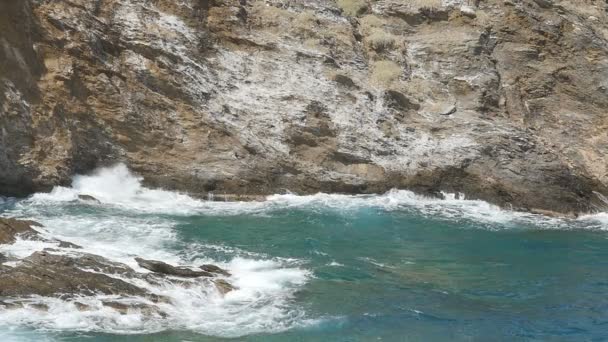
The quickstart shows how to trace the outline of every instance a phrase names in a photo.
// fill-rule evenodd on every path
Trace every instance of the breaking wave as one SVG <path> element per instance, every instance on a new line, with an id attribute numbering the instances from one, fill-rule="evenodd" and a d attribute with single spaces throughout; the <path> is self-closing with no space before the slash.
<path id="1" fill-rule="evenodd" d="M 33 219 L 43 224 L 43 234 L 83 246 L 83 251 L 124 263 L 139 271 L 146 272 L 133 260 L 136 256 L 159 260 L 178 265 L 213 263 L 229 270 L 232 275 L 227 279 L 239 289 L 222 296 L 212 285 L 204 282 L 189 288 L 174 283 L 152 284 L 141 281 L 137 285 L 169 298 L 171 302 L 158 304 L 167 316 L 146 315 L 140 310 L 129 310 L 125 315 L 102 305 L 103 300 L 116 299 L 105 296 L 76 298 L 78 302 L 87 305 L 91 310 L 79 311 L 74 302 L 51 298 L 28 298 L 31 304 L 19 309 L 0 311 L 0 326 L 24 326 L 47 330 L 98 331 L 116 333 L 132 333 L 155 332 L 170 329 L 185 329 L 216 336 L 235 337 L 249 334 L 276 332 L 317 323 L 294 301 L 295 294 L 312 278 L 312 272 L 306 268 L 306 261 L 272 257 L 227 246 L 183 242 L 177 235 L 175 216 L 208 215 L 265 215 L 282 210 L 327 210 L 346 213 L 359 210 L 379 210 L 396 213 L 414 211 L 419 214 L 447 220 L 471 220 L 495 229 L 503 229 L 513 223 L 530 225 L 536 228 L 571 229 L 575 227 L 603 230 L 608 224 L 608 214 L 602 213 L 569 220 L 509 211 L 482 201 L 468 200 L 462 195 L 445 194 L 445 199 L 432 199 L 402 190 L 393 190 L 381 195 L 351 195 L 321 194 L 302 196 L 290 194 L 268 196 L 265 202 L 209 202 L 176 192 L 142 187 L 140 178 L 134 175 L 123 165 L 100 169 L 91 175 L 75 176 L 71 187 L 56 187 L 49 193 L 38 193 L 25 200 L 2 199 L 3 206 L 11 203 L 2 215 Z M 15 244 L 0 246 L 0 253 L 21 258 L 51 246 L 61 253 L 72 253 L 71 248 L 60 248 L 54 243 L 19 240 Z M 94 196 L 99 202 L 79 200 L 79 195 Z M 223 259 L 211 259 L 217 250 L 222 250 Z M 40 303 L 49 309 L 39 311 Z M 145 303 L 143 298 L 128 299 Z"/>
<path id="2" fill-rule="evenodd" d="M 468 200 L 464 194 L 454 194 L 444 193 L 443 199 L 425 197 L 406 190 L 392 190 L 380 195 L 347 195 L 322 193 L 304 196 L 289 194 L 267 196 L 265 201 L 238 202 L 218 202 L 201 200 L 176 192 L 157 189 L 149 189 L 142 186 L 140 177 L 133 175 L 124 164 L 120 164 L 112 167 L 99 169 L 93 175 L 81 175 L 75 176 L 71 187 L 56 187 L 49 193 L 37 193 L 23 203 L 26 204 L 53 205 L 57 202 L 78 202 L 78 195 L 90 195 L 99 200 L 101 206 L 151 213 L 174 215 L 241 215 L 264 214 L 279 210 L 294 209 L 332 210 L 346 212 L 360 209 L 371 208 L 388 211 L 416 211 L 420 214 L 442 219 L 468 219 L 479 222 L 503 225 L 511 223 L 526 223 L 545 228 L 565 228 L 575 226 L 585 226 L 602 229 L 608 222 L 608 213 L 602 213 L 585 215 L 575 220 L 549 217 L 535 214 L 506 210 L 481 200 Z"/>

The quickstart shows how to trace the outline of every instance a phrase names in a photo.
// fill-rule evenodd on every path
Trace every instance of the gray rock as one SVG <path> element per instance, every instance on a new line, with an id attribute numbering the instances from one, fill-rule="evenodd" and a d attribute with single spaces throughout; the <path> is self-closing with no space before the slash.
<path id="1" fill-rule="evenodd" d="M 80 194 L 79 196 L 78 194 L 78 199 L 85 202 L 100 203 L 101 203 L 98 199 L 92 196 L 84 194 Z"/>
<path id="2" fill-rule="evenodd" d="M 80 258 L 63 255 L 55 255 L 48 252 L 37 252 L 22 260 L 16 267 L 0 269 L 0 297 L 19 297 L 36 295 L 43 296 L 54 296 L 71 297 L 77 295 L 83 295 L 90 296 L 99 293 L 131 296 L 156 297 L 145 290 L 121 280 L 103 274 L 84 271 L 80 268 L 88 267 L 92 269 L 116 272 L 122 274 L 132 272 L 126 266 L 114 264 L 100 257 L 87 255 Z"/>
<path id="3" fill-rule="evenodd" d="M 288 190 L 301 194 L 321 192 L 375 193 L 397 187 L 430 194 L 441 190 L 466 192 L 468 196 L 515 209 L 552 211 L 563 214 L 592 211 L 606 207 L 593 192 L 608 194 L 608 153 L 605 142 L 608 43 L 602 32 L 608 30 L 607 4 L 603 1 L 562 5 L 550 0 L 520 1 L 491 0 L 476 2 L 474 14 L 456 0 L 434 8 L 397 0 L 371 1 L 368 6 L 343 11 L 332 1 L 222 1 L 149 2 L 142 0 L 109 0 L 100 8 L 65 1 L 1 1 L 0 6 L 0 115 L 0 193 L 24 195 L 69 182 L 71 175 L 115 162 L 124 162 L 141 175 L 148 186 L 179 190 L 201 196 L 211 192 L 234 198 L 256 197 Z M 346 165 L 334 158 L 337 152 L 366 157 L 371 162 Z M 433 105 L 450 103 L 459 110 L 456 115 Z M 387 89 L 403 95 L 407 101 L 398 96 L 386 101 Z M 373 13 L 374 17 L 363 17 L 358 10 Z"/>
<path id="4" fill-rule="evenodd" d="M 224 295 L 228 293 L 229 292 L 236 290 L 236 288 L 232 285 L 226 281 L 222 279 L 214 279 L 213 282 L 215 286 L 222 295 Z"/>
<path id="5" fill-rule="evenodd" d="M 148 260 L 140 258 L 135 258 L 139 266 L 140 266 L 153 272 L 172 276 L 192 278 L 195 277 L 213 277 L 212 273 L 204 271 L 195 271 L 191 269 L 184 267 L 176 267 L 163 262 L 162 261 Z"/>

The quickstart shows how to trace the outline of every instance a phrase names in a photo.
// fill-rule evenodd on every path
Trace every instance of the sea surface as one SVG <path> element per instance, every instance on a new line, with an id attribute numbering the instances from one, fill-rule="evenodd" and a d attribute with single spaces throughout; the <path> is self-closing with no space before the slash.
<path id="1" fill-rule="evenodd" d="M 147 341 L 576 341 L 608 341 L 608 215 L 600 213 L 570 220 L 506 211 L 486 203 L 448 194 L 444 200 L 424 198 L 407 191 L 394 190 L 385 194 L 360 196 L 320 194 L 310 196 L 272 195 L 264 202 L 207 202 L 169 191 L 145 189 L 123 164 L 85 176 L 75 176 L 71 187 L 57 187 L 50 193 L 39 193 L 25 199 L 1 198 L 0 216 L 34 219 L 45 225 L 44 234 L 81 245 L 86 250 L 139 269 L 133 258 L 137 256 L 182 265 L 217 264 L 233 273 L 228 280 L 239 288 L 224 297 L 205 285 L 188 289 L 172 284 L 143 286 L 172 300 L 162 308 L 168 316 L 149 317 L 135 310 L 124 315 L 98 304 L 105 296 L 81 299 L 98 310 L 80 311 L 72 303 L 50 298 L 31 299 L 49 305 L 47 312 L 30 308 L 0 311 L 0 341 Z M 56 246 L 45 243 L 19 240 L 14 246 L 0 246 L 0 253 L 24 257 L 39 249 Z M 96 197 L 102 203 L 87 203 L 77 200 L 78 193 Z"/>

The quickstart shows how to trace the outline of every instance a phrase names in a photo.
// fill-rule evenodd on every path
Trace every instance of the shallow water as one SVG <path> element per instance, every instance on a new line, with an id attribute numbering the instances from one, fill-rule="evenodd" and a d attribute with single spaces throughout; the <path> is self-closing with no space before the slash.
<path id="1" fill-rule="evenodd" d="M 169 316 L 151 318 L 134 311 L 125 316 L 106 308 L 81 313 L 72 304 L 49 298 L 34 299 L 50 306 L 49 312 L 24 309 L 0 312 L 0 341 L 215 341 L 229 338 L 252 341 L 417 341 L 608 340 L 608 231 L 608 220 L 603 213 L 572 221 L 504 211 L 481 201 L 469 201 L 450 196 L 445 201 L 426 199 L 402 190 L 376 196 L 317 195 L 313 196 L 276 195 L 261 203 L 204 202 L 171 192 L 144 189 L 123 165 L 87 177 L 75 177 L 72 188 L 56 188 L 51 194 L 37 194 L 24 200 L 4 199 L 0 205 L 2 215 L 35 219 L 45 225 L 46 234 L 85 246 L 85 250 L 137 267 L 134 256 L 187 265 L 212 262 L 229 269 L 233 275 L 229 280 L 240 288 L 223 298 L 207 283 L 191 290 L 168 284 L 164 286 L 141 285 L 171 298 L 172 303 L 162 308 Z M 23 256 L 49 245 L 22 241 L 12 246 L 0 246 L 0 252 Z M 75 201 L 77 194 L 94 195 L 102 204 Z M 88 298 L 93 307 L 100 298 Z"/>

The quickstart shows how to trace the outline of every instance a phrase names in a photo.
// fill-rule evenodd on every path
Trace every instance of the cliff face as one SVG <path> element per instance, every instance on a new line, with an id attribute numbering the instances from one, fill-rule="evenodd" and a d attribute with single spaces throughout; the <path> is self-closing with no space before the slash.
<path id="1" fill-rule="evenodd" d="M 380 192 L 396 186 L 422 192 L 457 191 L 502 205 L 529 210 L 550 210 L 563 213 L 589 211 L 603 204 L 596 192 L 608 194 L 608 4 L 602 0 L 477 0 L 364 1 L 360 0 L 261 1 L 241 0 L 34 0 L 0 2 L 0 193 L 22 194 L 69 182 L 70 175 L 117 161 L 125 162 L 152 185 L 196 193 L 270 194 L 288 189 L 297 192 Z"/>

